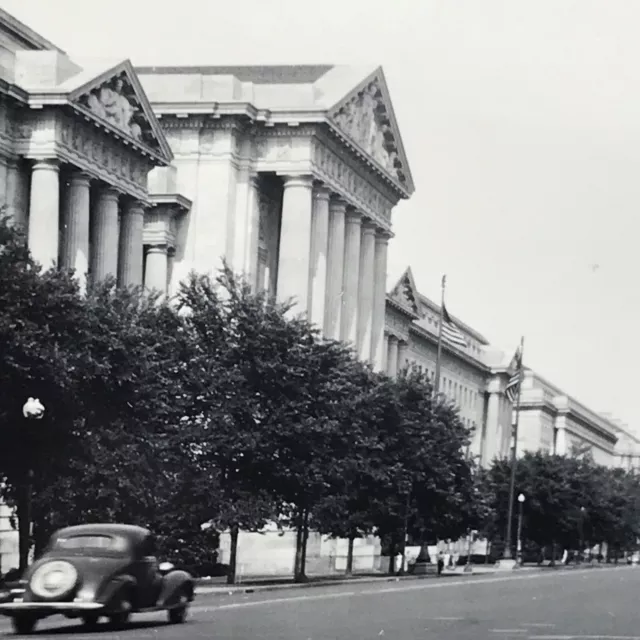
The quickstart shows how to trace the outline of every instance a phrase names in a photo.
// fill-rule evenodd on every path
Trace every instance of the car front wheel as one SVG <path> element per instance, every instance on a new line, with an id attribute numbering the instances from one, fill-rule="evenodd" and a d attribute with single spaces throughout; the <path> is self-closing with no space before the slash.
<path id="1" fill-rule="evenodd" d="M 119 601 L 116 610 L 109 616 L 109 620 L 112 626 L 117 627 L 122 627 L 127 624 L 130 618 L 132 610 L 132 605 L 130 597 L 127 595 L 123 595 Z"/>
<path id="2" fill-rule="evenodd" d="M 12 626 L 15 633 L 20 635 L 25 634 L 29 634 L 33 632 L 37 623 L 37 619 L 32 616 L 24 615 L 20 615 L 22 616 L 17 616 L 12 619 Z"/>

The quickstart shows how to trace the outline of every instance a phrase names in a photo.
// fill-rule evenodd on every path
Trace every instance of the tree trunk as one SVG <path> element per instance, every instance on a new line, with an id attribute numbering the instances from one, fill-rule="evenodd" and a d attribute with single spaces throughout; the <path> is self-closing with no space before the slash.
<path id="1" fill-rule="evenodd" d="M 354 541 L 354 537 L 353 533 L 349 535 L 348 542 L 348 549 L 346 567 L 346 576 L 352 576 L 353 572 L 353 563 Z"/>
<path id="2" fill-rule="evenodd" d="M 298 581 L 302 564 L 302 534 L 301 519 L 298 515 L 296 518 L 296 546 L 294 568 L 294 581 Z"/>
<path id="3" fill-rule="evenodd" d="M 388 573 L 390 575 L 395 575 L 395 562 L 396 548 L 395 541 L 392 541 L 389 547 L 390 559 L 389 558 Z"/>
<path id="4" fill-rule="evenodd" d="M 231 585 L 236 583 L 237 563 L 237 557 L 239 533 L 239 528 L 237 524 L 235 524 L 230 527 L 230 550 L 229 567 L 227 577 L 227 584 Z"/>
<path id="5" fill-rule="evenodd" d="M 29 554 L 31 543 L 31 519 L 32 503 L 31 499 L 32 495 L 32 472 L 30 469 L 25 475 L 22 486 L 18 488 L 19 493 L 17 503 L 17 508 L 19 539 L 19 569 L 21 573 L 25 571 L 29 563 Z"/>
<path id="6" fill-rule="evenodd" d="M 306 563 L 306 549 L 308 537 L 308 513 L 305 511 L 301 511 L 298 520 L 298 529 L 296 539 L 296 563 L 294 581 L 299 583 L 306 581 L 305 567 Z"/>
<path id="7" fill-rule="evenodd" d="M 303 531 L 302 546 L 301 569 L 301 579 L 306 581 L 306 564 L 307 550 L 309 534 L 309 514 L 306 510 L 303 519 Z"/>
<path id="8" fill-rule="evenodd" d="M 555 567 L 556 563 L 556 543 L 557 542 L 553 541 L 551 547 L 551 561 L 549 565 Z"/>

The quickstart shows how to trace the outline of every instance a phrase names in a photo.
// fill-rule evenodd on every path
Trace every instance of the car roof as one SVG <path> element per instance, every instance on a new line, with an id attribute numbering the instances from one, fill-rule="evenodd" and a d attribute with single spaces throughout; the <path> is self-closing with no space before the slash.
<path id="1" fill-rule="evenodd" d="M 86 524 L 67 527 L 59 530 L 55 533 L 55 537 L 61 537 L 83 535 L 114 535 L 123 536 L 138 542 L 142 542 L 151 533 L 148 529 L 134 525 L 111 523 L 102 523 L 98 524 Z"/>

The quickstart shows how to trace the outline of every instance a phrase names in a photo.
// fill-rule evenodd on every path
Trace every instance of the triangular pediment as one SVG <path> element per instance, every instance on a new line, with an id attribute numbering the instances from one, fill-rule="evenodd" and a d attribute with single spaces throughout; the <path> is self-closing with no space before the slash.
<path id="1" fill-rule="evenodd" d="M 354 142 L 410 195 L 414 192 L 413 181 L 389 94 L 382 68 L 378 68 L 333 107 L 329 111 L 329 118 L 344 134 Z"/>
<path id="2" fill-rule="evenodd" d="M 419 296 L 412 273 L 411 268 L 408 267 L 396 284 L 389 295 L 391 299 L 413 315 L 416 319 L 422 316 L 419 303 Z"/>
<path id="3" fill-rule="evenodd" d="M 173 159 L 172 152 L 163 132 L 130 61 L 126 60 L 95 77 L 72 91 L 69 96 L 71 103 L 88 115 L 110 126 L 150 152 L 158 158 L 168 163 Z"/>

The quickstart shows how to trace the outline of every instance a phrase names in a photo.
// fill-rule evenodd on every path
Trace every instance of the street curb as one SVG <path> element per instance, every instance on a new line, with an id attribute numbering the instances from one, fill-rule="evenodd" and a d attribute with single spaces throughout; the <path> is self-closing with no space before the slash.
<path id="1" fill-rule="evenodd" d="M 316 588 L 331 586 L 343 586 L 347 584 L 360 584 L 385 583 L 405 581 L 434 580 L 445 580 L 449 578 L 472 578 L 476 576 L 502 575 L 506 573 L 495 570 L 476 569 L 473 573 L 455 572 L 446 573 L 439 577 L 433 573 L 418 575 L 392 576 L 368 576 L 339 579 L 319 580 L 300 583 L 289 583 L 245 586 L 237 585 L 210 587 L 205 584 L 196 585 L 195 591 L 196 595 L 221 597 L 225 596 L 238 595 L 262 592 Z M 623 568 L 627 565 L 593 565 L 589 566 L 573 565 L 555 567 L 525 567 L 514 571 L 514 573 L 524 572 L 531 573 L 542 573 L 554 571 L 568 571 L 580 569 L 585 570 L 611 568 Z"/>

